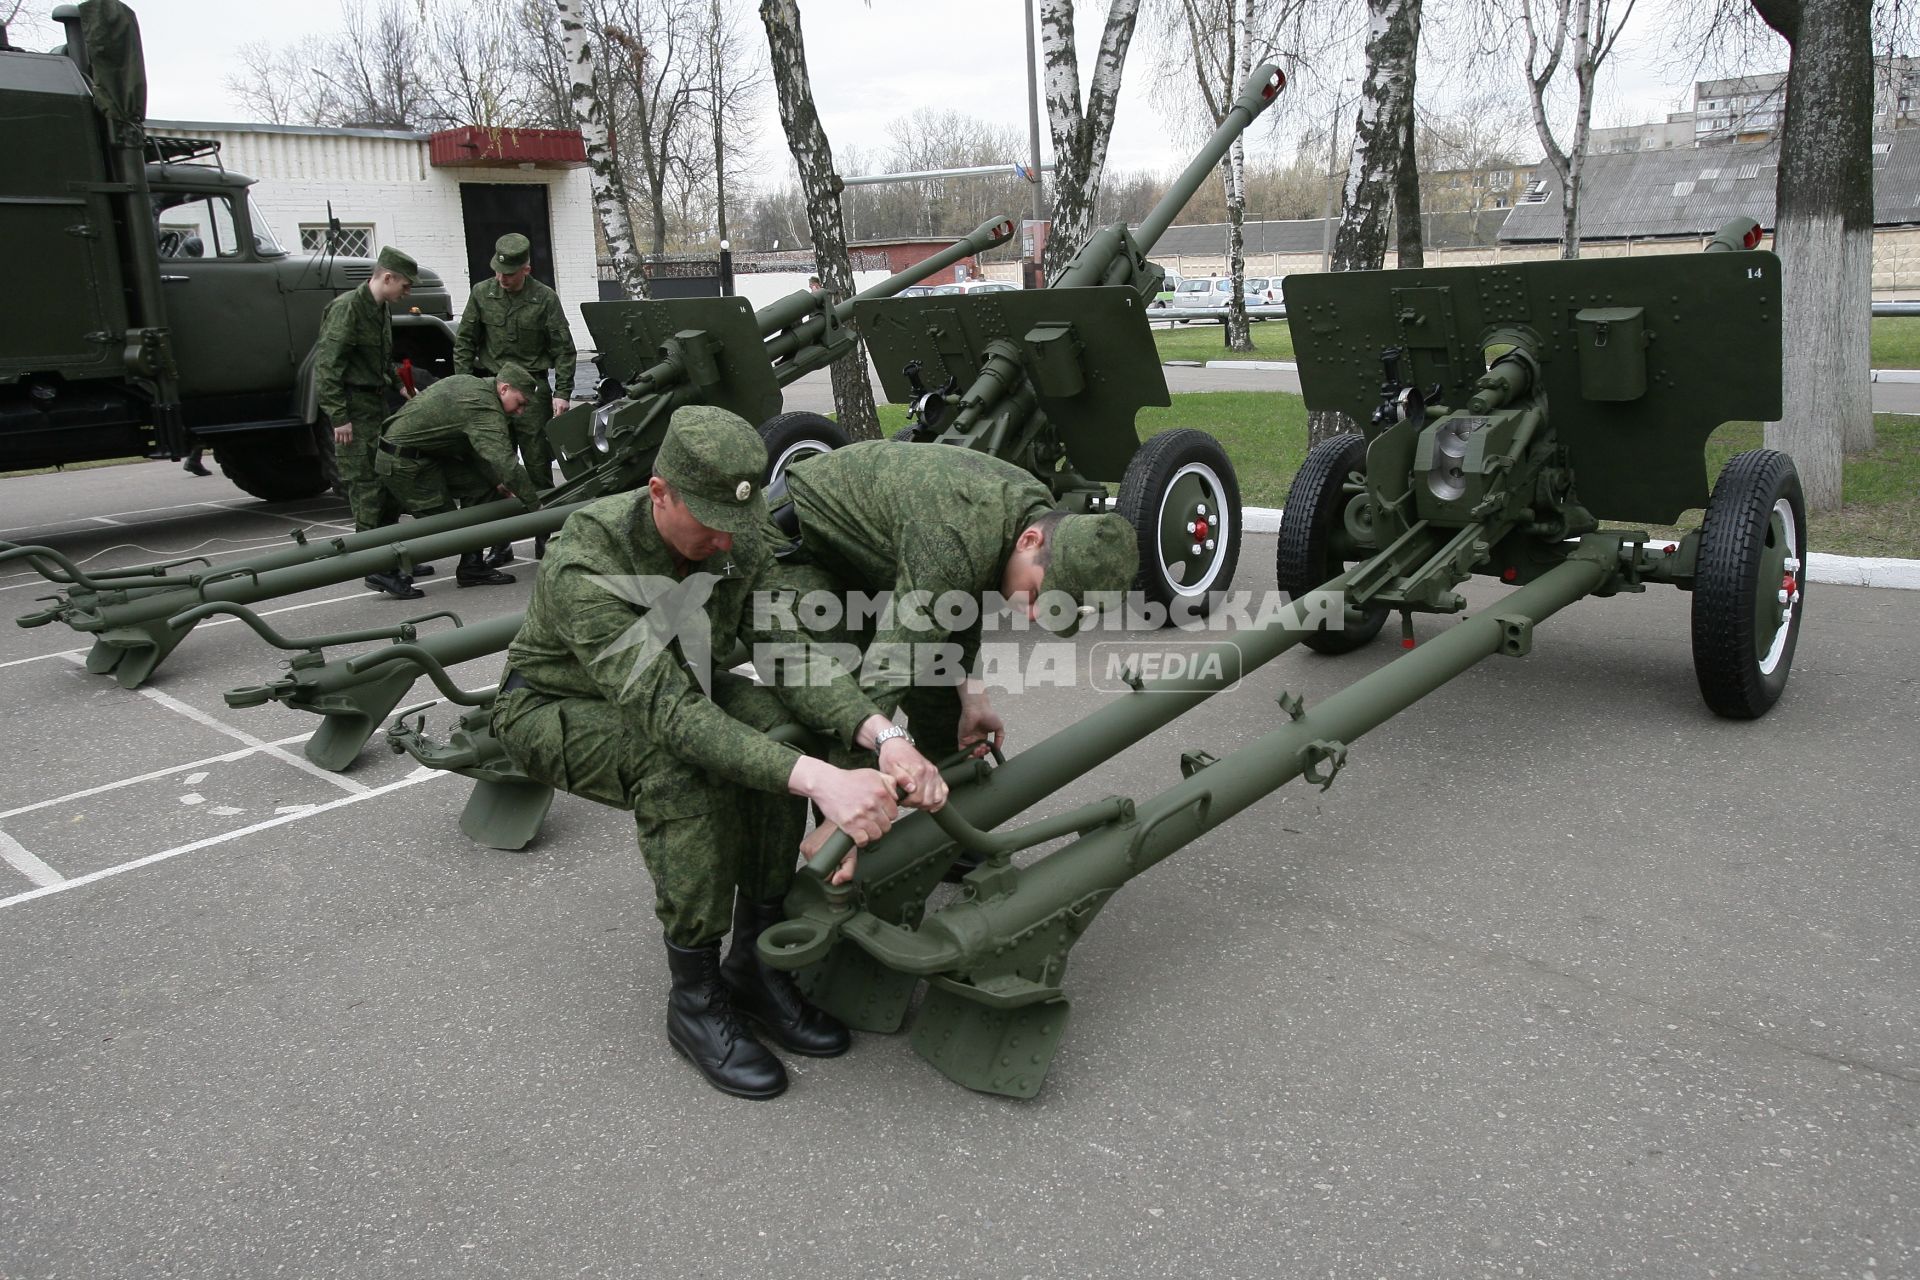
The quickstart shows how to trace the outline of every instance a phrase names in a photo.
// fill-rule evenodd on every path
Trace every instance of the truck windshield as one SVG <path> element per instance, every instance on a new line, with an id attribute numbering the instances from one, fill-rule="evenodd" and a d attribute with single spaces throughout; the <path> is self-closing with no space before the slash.
<path id="1" fill-rule="evenodd" d="M 248 201 L 249 217 L 258 254 L 263 257 L 284 256 L 287 252 L 279 240 L 256 202 L 249 194 Z"/>

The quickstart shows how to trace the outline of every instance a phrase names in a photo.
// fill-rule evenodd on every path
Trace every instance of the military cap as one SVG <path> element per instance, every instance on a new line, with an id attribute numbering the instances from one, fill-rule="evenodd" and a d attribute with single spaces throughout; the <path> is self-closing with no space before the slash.
<path id="1" fill-rule="evenodd" d="M 491 266 L 496 273 L 510 274 L 527 265 L 530 259 L 531 247 L 528 237 L 518 233 L 508 233 L 497 240 Z"/>
<path id="2" fill-rule="evenodd" d="M 696 519 L 712 530 L 738 534 L 757 529 L 768 517 L 761 484 L 767 464 L 767 452 L 757 431 L 736 414 L 711 405 L 687 405 L 675 411 L 655 459 L 654 471 L 675 490 Z"/>
<path id="3" fill-rule="evenodd" d="M 508 361 L 503 363 L 493 376 L 496 383 L 505 383 L 519 391 L 530 400 L 536 395 L 538 385 L 532 375 L 520 364 Z"/>
<path id="4" fill-rule="evenodd" d="M 1116 514 L 1066 516 L 1055 525 L 1050 535 L 1051 557 L 1041 585 L 1042 594 L 1051 591 L 1065 592 L 1077 603 L 1083 603 L 1090 592 L 1125 592 L 1132 584 L 1138 570 L 1139 555 L 1137 534 L 1124 517 Z"/>
<path id="5" fill-rule="evenodd" d="M 403 252 L 390 246 L 380 248 L 376 263 L 378 267 L 391 271 L 405 279 L 410 285 L 418 282 L 419 269 L 415 259 Z"/>

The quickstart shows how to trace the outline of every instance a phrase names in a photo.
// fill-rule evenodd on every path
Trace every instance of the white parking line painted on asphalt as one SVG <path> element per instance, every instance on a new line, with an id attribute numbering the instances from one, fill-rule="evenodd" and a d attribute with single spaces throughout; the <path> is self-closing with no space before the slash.
<path id="1" fill-rule="evenodd" d="M 42 860 L 20 845 L 18 841 L 4 831 L 0 831 L 0 858 L 38 886 L 45 888 L 57 886 L 65 882 L 65 878 Z"/>
<path id="2" fill-rule="evenodd" d="M 422 768 L 396 782 L 314 806 L 297 813 L 282 815 L 224 833 L 165 850 L 127 862 L 1 899 L 0 909 L 61 892 L 196 851 L 228 842 L 264 830 L 303 820 L 313 816 L 437 779 L 454 775 Z"/>
<path id="3" fill-rule="evenodd" d="M 279 759 L 345 790 L 358 794 L 370 791 L 365 785 L 321 768 L 310 761 L 225 723 L 205 712 L 155 689 L 143 688 L 134 692 L 205 727 L 241 742 L 251 748 Z M 84 660 L 73 656 L 72 661 L 78 664 Z"/>
<path id="4" fill-rule="evenodd" d="M 168 777 L 186 770 L 210 764 L 234 762 L 258 753 L 260 748 L 247 747 L 238 750 L 185 763 L 118 780 L 0 812 L 0 820 L 35 811 L 56 806 L 145 782 Z M 312 735 L 308 733 L 285 738 L 267 745 L 281 747 L 304 741 Z"/>
<path id="5" fill-rule="evenodd" d="M 56 658 L 71 658 L 85 654 L 88 650 L 84 648 L 78 648 L 0 662 L 0 669 Z"/>
<path id="6" fill-rule="evenodd" d="M 232 511 L 238 514 L 278 514 L 242 509 L 242 505 L 258 501 L 250 497 L 237 497 L 227 500 L 190 502 L 156 507 L 113 512 L 102 515 L 55 522 L 50 526 L 46 524 L 0 528 L 0 536 L 17 532 L 25 532 L 93 520 L 124 524 L 122 517 L 209 508 Z M 332 508 L 345 512 L 346 504 L 336 501 L 311 508 L 316 511 Z"/>
<path id="7" fill-rule="evenodd" d="M 272 756 L 343 789 L 358 794 L 364 794 L 371 789 L 354 780 L 326 770 L 301 756 L 294 754 L 227 724 L 200 710 L 157 690 L 143 688 L 135 692 L 208 728 L 233 738 L 261 752 Z"/>

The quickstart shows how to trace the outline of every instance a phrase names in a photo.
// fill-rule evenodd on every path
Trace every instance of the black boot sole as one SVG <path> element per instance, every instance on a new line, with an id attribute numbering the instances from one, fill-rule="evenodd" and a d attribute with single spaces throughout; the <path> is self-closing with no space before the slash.
<path id="1" fill-rule="evenodd" d="M 702 1068 L 688 1049 L 687 1050 L 669 1030 L 668 1038 L 671 1047 L 696 1070 L 712 1088 L 727 1095 L 754 1101 L 772 1100 L 783 1094 L 788 1087 L 787 1081 L 770 1091 L 751 1091 L 729 1086 L 717 1080 Z"/>

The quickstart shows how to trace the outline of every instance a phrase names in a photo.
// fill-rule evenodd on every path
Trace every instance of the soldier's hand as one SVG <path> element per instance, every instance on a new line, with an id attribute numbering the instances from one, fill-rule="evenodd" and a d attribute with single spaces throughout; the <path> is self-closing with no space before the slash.
<path id="1" fill-rule="evenodd" d="M 816 825 L 803 841 L 800 847 L 801 858 L 811 860 L 825 845 L 830 838 L 839 833 L 839 828 L 831 823 L 823 822 Z M 857 866 L 858 852 L 857 848 L 848 851 L 830 878 L 829 884 L 840 885 L 850 881 Z"/>
<path id="2" fill-rule="evenodd" d="M 882 744 L 879 761 L 882 771 L 892 777 L 901 790 L 901 801 L 917 808 L 930 811 L 941 809 L 946 802 L 948 787 L 935 765 L 904 738 L 895 737 Z"/>
<path id="3" fill-rule="evenodd" d="M 336 425 L 333 430 L 333 435 L 336 445 L 344 445 L 351 444 L 353 439 L 353 430 L 351 422 L 343 422 Z"/>
<path id="4" fill-rule="evenodd" d="M 824 819 L 845 831 L 859 847 L 869 844 L 883 836 L 897 819 L 899 813 L 893 781 L 883 772 L 867 769 L 843 770 L 827 766 L 806 793 L 819 808 Z"/>
<path id="5" fill-rule="evenodd" d="M 552 399 L 551 409 L 553 416 L 558 416 L 568 411 L 572 407 L 569 399 L 557 396 Z"/>
<path id="6" fill-rule="evenodd" d="M 1004 753 L 1006 738 L 1005 722 L 982 693 L 977 698 L 963 696 L 961 715 L 958 730 L 958 745 L 963 749 L 970 749 L 974 759 L 986 756 L 990 746 L 998 746 Z"/>

